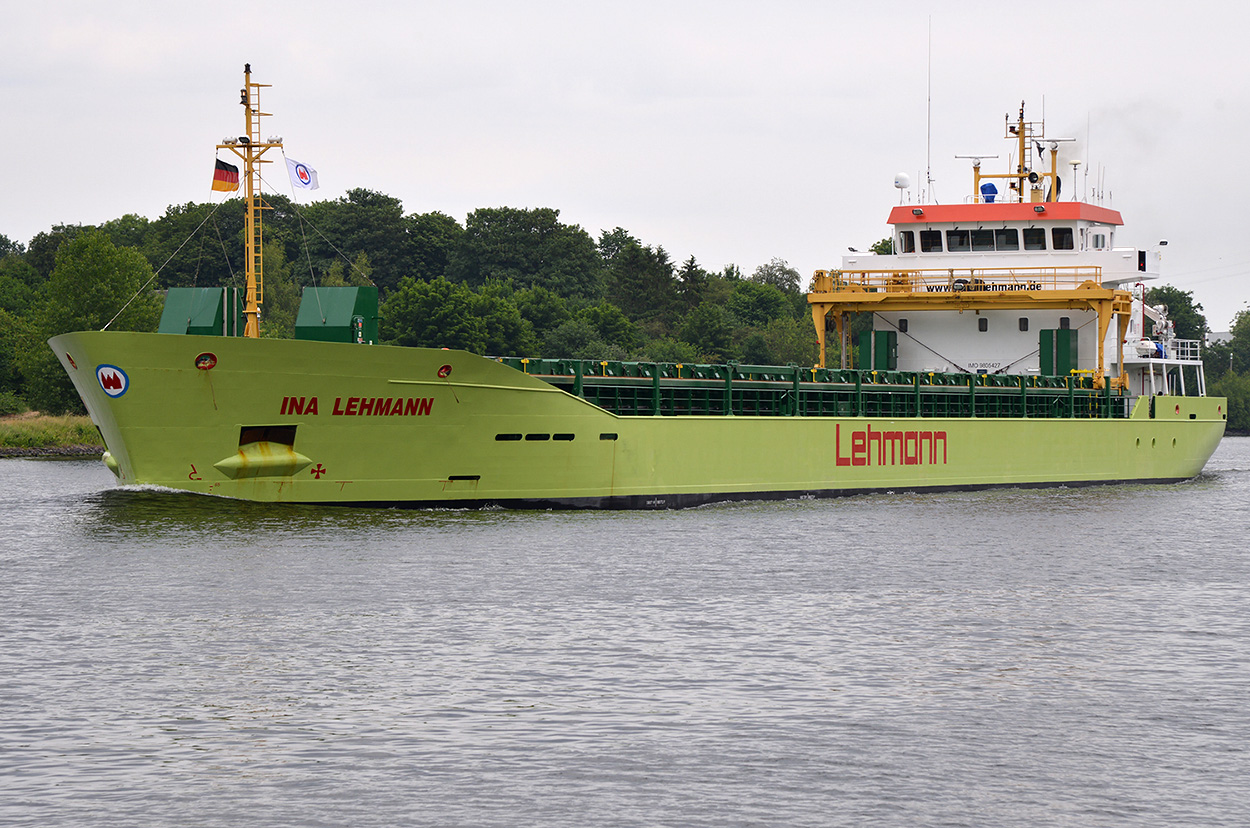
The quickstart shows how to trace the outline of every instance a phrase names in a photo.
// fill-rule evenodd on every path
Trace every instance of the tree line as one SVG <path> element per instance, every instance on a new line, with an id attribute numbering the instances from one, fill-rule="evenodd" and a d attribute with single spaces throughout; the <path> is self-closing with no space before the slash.
<path id="1" fill-rule="evenodd" d="M 778 257 L 745 274 L 733 263 L 710 271 L 691 256 L 677 263 L 662 246 L 647 244 L 619 226 L 593 237 L 580 226 L 561 222 L 558 209 L 484 208 L 471 212 L 463 223 L 442 213 L 406 214 L 399 199 L 367 189 L 354 189 L 342 197 L 298 207 L 282 195 L 267 195 L 263 221 L 265 233 L 265 297 L 261 325 L 262 336 L 292 337 L 302 287 L 376 284 L 381 299 L 380 330 L 383 342 L 397 345 L 460 348 L 483 354 L 661 361 L 811 365 L 817 357 L 817 344 L 799 273 Z M 165 288 L 243 285 L 245 207 L 239 198 L 221 202 L 172 205 L 156 220 L 129 214 L 96 226 L 58 224 L 22 245 L 0 234 L 0 414 L 33 407 L 46 412 L 81 411 L 81 404 L 45 340 L 59 333 L 83 329 L 156 330 Z M 1250 432 L 1250 310 L 1236 315 L 1231 340 L 1202 350 L 1210 394 L 1229 397 L 1229 430 Z M 1204 340 L 1209 326 L 1192 293 L 1167 285 L 1149 290 L 1147 302 L 1167 305 L 1179 338 Z M 872 245 L 873 252 L 891 253 L 889 238 Z"/>
<path id="2" fill-rule="evenodd" d="M 266 195 L 262 336 L 292 337 L 302 287 L 376 284 L 380 297 L 380 334 L 384 344 L 460 348 L 479 353 L 657 361 L 811 365 L 818 347 L 798 272 L 778 257 L 746 274 L 733 263 L 710 271 L 691 256 L 677 263 L 662 246 L 648 244 L 618 226 L 595 237 L 579 226 L 562 222 L 558 209 L 484 208 L 471 212 L 463 223 L 442 213 L 406 214 L 398 198 L 359 188 L 342 197 L 299 207 L 281 195 Z M 96 226 L 58 224 L 22 245 L 0 234 L 0 414 L 30 406 L 46 412 L 80 411 L 82 406 L 45 340 L 69 330 L 97 329 L 156 330 L 165 288 L 243 285 L 245 208 L 239 198 L 223 202 L 172 205 L 156 220 L 129 214 Z"/>

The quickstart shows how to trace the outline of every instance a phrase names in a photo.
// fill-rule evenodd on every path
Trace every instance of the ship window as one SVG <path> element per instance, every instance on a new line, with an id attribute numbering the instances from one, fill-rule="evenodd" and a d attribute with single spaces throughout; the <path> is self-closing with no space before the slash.
<path id="1" fill-rule="evenodd" d="M 1096 233 L 1092 235 L 1093 243 L 1093 248 L 1101 250 L 1107 247 L 1106 235 L 1101 233 Z"/>
<path id="2" fill-rule="evenodd" d="M 972 251 L 994 251 L 994 231 L 990 230 L 976 230 L 972 232 Z"/>
<path id="3" fill-rule="evenodd" d="M 980 317 L 978 320 L 978 330 L 981 332 L 988 332 L 988 319 L 984 317 Z"/>
<path id="4" fill-rule="evenodd" d="M 1073 229 L 1069 227 L 1057 227 L 1052 229 L 1052 249 L 1057 250 L 1070 250 L 1074 249 L 1074 238 Z"/>
<path id="5" fill-rule="evenodd" d="M 1060 318 L 1059 323 L 1059 328 L 1065 330 L 1070 329 L 1070 318 L 1065 316 Z"/>
<path id="6" fill-rule="evenodd" d="M 1013 228 L 1011 229 L 1000 229 L 995 231 L 995 239 L 997 251 L 1014 251 L 1019 250 L 1019 239 L 1017 230 Z"/>
<path id="7" fill-rule="evenodd" d="M 1022 332 L 1027 332 L 1029 329 L 1029 321 L 1027 317 L 1022 317 L 1018 319 L 1019 329 Z"/>
<path id="8" fill-rule="evenodd" d="M 908 320 L 905 318 L 900 318 L 898 321 L 898 331 L 903 333 L 907 333 L 908 329 Z"/>
<path id="9" fill-rule="evenodd" d="M 950 230 L 946 232 L 947 250 L 950 252 L 964 252 L 971 250 L 970 241 L 970 233 L 966 230 Z"/>
<path id="10" fill-rule="evenodd" d="M 550 434 L 532 433 L 525 435 L 525 441 L 546 441 L 550 439 Z"/>
<path id="11" fill-rule="evenodd" d="M 1045 232 L 1043 228 L 1026 228 L 1023 232 L 1025 250 L 1046 250 L 1045 236 Z"/>
<path id="12" fill-rule="evenodd" d="M 915 253 L 915 239 L 913 231 L 908 230 L 900 232 L 899 239 L 899 247 L 901 253 Z"/>
<path id="13" fill-rule="evenodd" d="M 240 430 L 239 446 L 242 446 L 258 442 L 265 442 L 281 444 L 293 447 L 297 427 L 293 425 L 284 425 L 282 426 L 243 426 Z"/>
<path id="14" fill-rule="evenodd" d="M 522 435 L 518 433 L 501 433 L 495 435 L 495 440 L 500 442 L 511 441 L 522 441 Z"/>
<path id="15" fill-rule="evenodd" d="M 571 433 L 556 433 L 552 435 L 553 439 L 557 441 L 572 441 L 575 439 L 575 435 Z"/>
<path id="16" fill-rule="evenodd" d="M 941 232 L 934 230 L 925 230 L 920 232 L 921 251 L 926 253 L 929 252 L 942 252 L 942 247 Z"/>
<path id="17" fill-rule="evenodd" d="M 600 433 L 600 441 L 615 441 L 618 439 L 618 435 L 615 433 Z"/>

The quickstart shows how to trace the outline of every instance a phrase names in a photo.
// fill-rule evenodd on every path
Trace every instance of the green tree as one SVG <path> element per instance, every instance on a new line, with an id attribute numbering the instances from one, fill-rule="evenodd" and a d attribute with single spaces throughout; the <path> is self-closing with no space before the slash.
<path id="1" fill-rule="evenodd" d="M 763 327 L 772 319 L 790 316 L 790 304 L 785 294 L 774 285 L 753 281 L 743 281 L 735 285 L 727 303 L 728 309 L 745 325 L 755 327 Z"/>
<path id="2" fill-rule="evenodd" d="M 681 329 L 681 339 L 696 347 L 702 361 L 721 362 L 734 358 L 733 338 L 734 326 L 730 313 L 722 306 L 705 302 L 688 315 Z"/>
<path id="3" fill-rule="evenodd" d="M 609 302 L 604 301 L 599 304 L 585 308 L 578 314 L 578 318 L 588 323 L 595 331 L 602 341 L 629 352 L 638 342 L 638 329 L 622 310 Z"/>
<path id="4" fill-rule="evenodd" d="M 381 309 L 381 337 L 391 344 L 416 347 L 438 347 L 457 348 L 479 353 L 484 353 L 487 339 L 484 321 L 475 313 L 476 297 L 468 287 L 440 278 L 426 282 L 404 277 L 384 302 Z"/>
<path id="5" fill-rule="evenodd" d="M 892 255 L 894 252 L 894 243 L 892 237 L 885 237 L 869 247 L 870 252 L 877 255 Z"/>
<path id="6" fill-rule="evenodd" d="M 188 203 L 180 205 L 170 205 L 162 216 L 146 226 L 141 250 L 153 268 L 159 270 L 159 287 L 224 286 L 243 286 L 244 256 L 244 207 L 241 199 L 231 199 L 219 205 Z M 266 228 L 267 238 L 273 236 Z"/>
<path id="7" fill-rule="evenodd" d="M 619 226 L 610 231 L 601 231 L 597 247 L 605 264 L 610 265 L 620 251 L 630 244 L 641 246 L 640 241 Z"/>
<path id="8" fill-rule="evenodd" d="M 30 242 L 25 257 L 26 262 L 36 269 L 41 279 L 47 280 L 55 266 L 57 252 L 62 243 L 92 229 L 81 225 L 62 225 L 54 225 L 49 231 L 39 233 Z"/>
<path id="9" fill-rule="evenodd" d="M 14 242 L 4 234 L 0 234 L 0 258 L 11 254 L 20 255 L 24 253 L 25 249 L 20 243 Z"/>
<path id="10" fill-rule="evenodd" d="M 600 295 L 602 260 L 592 239 L 581 227 L 558 222 L 559 211 L 554 209 L 484 208 L 473 211 L 467 218 L 464 231 L 449 254 L 447 273 L 450 280 L 477 286 L 492 280 L 509 281 L 518 289 L 534 286 L 542 286 L 564 297 L 594 297 Z"/>
<path id="11" fill-rule="evenodd" d="M 454 218 L 436 211 L 407 217 L 405 221 L 411 241 L 410 271 L 404 274 L 426 280 L 438 278 L 446 274 L 450 254 L 464 233 L 464 229 Z"/>
<path id="12" fill-rule="evenodd" d="M 785 260 L 780 258 L 773 258 L 769 263 L 758 266 L 751 276 L 752 281 L 760 284 L 769 285 L 788 293 L 798 293 L 801 276 L 797 270 L 789 266 Z"/>
<path id="13" fill-rule="evenodd" d="M 19 365 L 19 358 L 24 348 L 38 341 L 30 322 L 0 308 L 0 392 L 22 393 L 24 384 Z"/>
<path id="14" fill-rule="evenodd" d="M 372 270 L 367 253 L 361 252 L 349 266 L 345 265 L 344 259 L 337 259 L 330 265 L 329 270 L 322 276 L 320 287 L 364 287 L 373 285 L 370 275 Z"/>
<path id="15" fill-rule="evenodd" d="M 778 317 L 769 321 L 763 333 L 769 352 L 776 363 L 809 366 L 816 364 L 819 354 L 818 339 L 810 318 L 800 318 Z"/>
<path id="16" fill-rule="evenodd" d="M 295 218 L 308 226 L 297 236 L 288 229 L 282 239 L 296 245 L 297 249 L 288 251 L 292 261 L 305 256 L 297 250 L 304 242 L 295 239 L 305 239 L 314 272 L 326 273 L 335 259 L 353 260 L 362 253 L 366 253 L 372 266 L 372 280 L 383 294 L 395 288 L 402 278 L 425 270 L 424 263 L 418 264 L 416 245 L 409 232 L 415 225 L 430 230 L 419 221 L 406 219 L 399 199 L 365 188 L 354 188 L 337 200 L 316 202 L 303 208 Z M 292 221 L 276 216 L 272 224 L 290 226 Z M 438 257 L 427 248 L 423 250 L 424 256 Z"/>
<path id="17" fill-rule="evenodd" d="M 646 360 L 655 362 L 676 363 L 697 363 L 700 356 L 694 346 L 689 343 L 677 340 L 670 337 L 663 337 L 651 341 L 644 346 L 643 354 Z"/>
<path id="18" fill-rule="evenodd" d="M 678 284 L 677 290 L 680 304 L 685 312 L 693 309 L 704 301 L 706 292 L 713 276 L 698 264 L 695 257 L 691 255 L 682 265 L 677 274 Z"/>
<path id="19" fill-rule="evenodd" d="M 278 242 L 266 242 L 263 249 L 264 269 L 262 276 L 263 303 L 261 307 L 260 326 L 260 336 L 267 338 L 293 338 L 303 291 L 292 276 L 283 247 Z"/>
<path id="20" fill-rule="evenodd" d="M 678 300 L 678 286 L 672 263 L 663 247 L 643 247 L 631 241 L 618 251 L 607 269 L 608 298 L 633 319 L 667 321 L 675 314 Z"/>
<path id="21" fill-rule="evenodd" d="M 602 339 L 594 325 L 584 318 L 578 317 L 567 320 L 548 333 L 544 339 L 544 354 L 553 357 L 583 359 L 620 359 L 626 356 L 625 351 L 617 346 L 610 345 Z"/>
<path id="22" fill-rule="evenodd" d="M 0 258 L 0 308 L 20 316 L 25 316 L 30 313 L 38 295 L 37 287 L 41 282 L 36 271 L 19 256 L 12 254 Z"/>
<path id="23" fill-rule="evenodd" d="M 1230 373 L 1226 373 L 1208 386 L 1208 393 L 1213 396 L 1227 397 L 1228 405 L 1227 431 L 1242 434 L 1250 433 L 1250 375 Z"/>
<path id="24" fill-rule="evenodd" d="M 566 301 L 555 293 L 541 286 L 535 286 L 516 291 L 512 297 L 522 316 L 531 323 L 536 335 L 541 338 L 573 317 Z"/>
<path id="25" fill-rule="evenodd" d="M 92 230 L 66 239 L 57 250 L 55 265 L 48 283 L 46 299 L 36 311 L 34 329 L 37 341 L 17 356 L 26 384 L 28 399 L 35 407 L 49 413 L 81 410 L 81 403 L 55 355 L 46 346 L 38 348 L 38 341 L 73 330 L 100 330 L 107 324 L 113 330 L 155 331 L 160 318 L 160 299 L 150 288 L 152 270 L 146 259 L 135 249 L 116 247 L 104 232 Z"/>
<path id="26" fill-rule="evenodd" d="M 1231 363 L 1232 371 L 1238 374 L 1250 373 L 1250 310 L 1242 310 L 1235 315 L 1230 331 L 1232 337 L 1227 346 L 1227 353 L 1231 354 Z"/>
<path id="27" fill-rule="evenodd" d="M 522 316 L 517 306 L 509 296 L 510 291 L 503 285 L 494 283 L 485 286 L 474 298 L 473 312 L 483 323 L 485 353 L 497 356 L 524 355 L 533 353 L 537 348 L 533 325 Z"/>
<path id="28" fill-rule="evenodd" d="M 126 214 L 121 217 L 106 222 L 98 227 L 102 232 L 106 233 L 116 246 L 142 248 L 146 234 L 150 224 L 149 220 L 136 214 Z"/>
<path id="29" fill-rule="evenodd" d="M 741 362 L 754 365 L 770 365 L 776 362 L 774 357 L 763 334 L 757 330 L 751 330 L 744 339 L 738 349 Z"/>

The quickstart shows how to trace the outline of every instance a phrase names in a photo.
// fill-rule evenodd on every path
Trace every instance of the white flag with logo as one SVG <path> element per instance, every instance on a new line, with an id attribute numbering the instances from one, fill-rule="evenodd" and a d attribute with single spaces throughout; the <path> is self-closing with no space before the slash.
<path id="1" fill-rule="evenodd" d="M 287 158 L 286 162 L 290 179 L 294 187 L 311 190 L 318 188 L 318 180 L 316 170 L 309 166 L 293 159 Z"/>

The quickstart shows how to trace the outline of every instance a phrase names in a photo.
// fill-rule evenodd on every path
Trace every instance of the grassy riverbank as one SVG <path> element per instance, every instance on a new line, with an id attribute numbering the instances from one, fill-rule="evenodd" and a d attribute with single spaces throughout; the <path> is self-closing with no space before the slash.
<path id="1" fill-rule="evenodd" d="M 0 418 L 0 456 L 19 456 L 97 454 L 105 449 L 96 428 L 87 416 L 50 416 L 32 413 L 13 415 Z"/>

